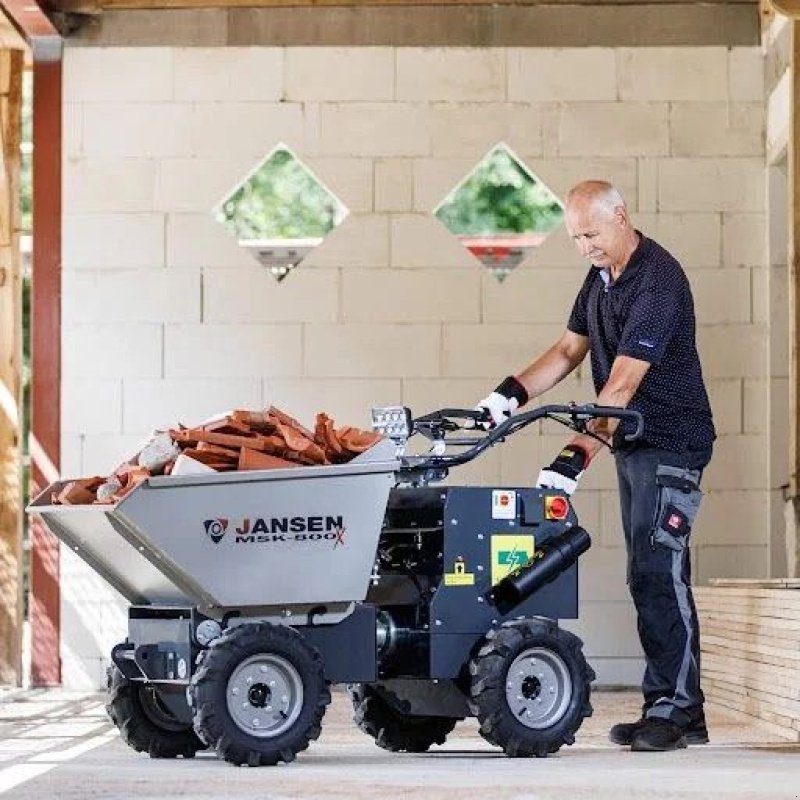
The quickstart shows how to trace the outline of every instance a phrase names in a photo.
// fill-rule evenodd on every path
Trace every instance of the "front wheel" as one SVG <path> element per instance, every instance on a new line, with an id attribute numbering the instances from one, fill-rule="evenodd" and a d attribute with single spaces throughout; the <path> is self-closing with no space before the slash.
<path id="1" fill-rule="evenodd" d="M 121 733 L 122 737 L 131 748 L 139 752 L 147 752 L 151 758 L 191 758 L 206 746 L 196 735 L 191 724 L 182 723 L 174 717 L 161 699 L 154 684 L 128 680 L 117 667 L 113 666 L 107 671 L 107 698 L 106 709 L 109 716 Z"/>
<path id="2" fill-rule="evenodd" d="M 290 762 L 320 734 L 322 718 L 331 699 L 330 691 L 325 680 L 321 655 L 299 634 L 290 628 L 266 623 L 253 623 L 237 626 L 217 639 L 203 652 L 190 686 L 195 729 L 200 738 L 211 743 L 225 760 L 238 765 L 247 764 L 251 766 L 274 765 L 281 761 Z"/>
<path id="3" fill-rule="evenodd" d="M 590 685 L 595 676 L 583 657 L 581 640 L 576 636 L 559 628 L 554 620 L 539 618 L 514 621 L 488 633 L 481 648 L 470 663 L 472 708 L 480 724 L 480 734 L 489 742 L 500 747 L 511 757 L 544 757 L 557 751 L 561 746 L 574 744 L 576 732 L 585 718 L 591 716 Z"/>

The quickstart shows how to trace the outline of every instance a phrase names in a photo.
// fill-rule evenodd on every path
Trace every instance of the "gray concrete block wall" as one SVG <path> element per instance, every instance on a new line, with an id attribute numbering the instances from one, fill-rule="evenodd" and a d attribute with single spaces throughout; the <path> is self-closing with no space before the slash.
<path id="1" fill-rule="evenodd" d="M 154 428 L 198 421 L 220 410 L 276 404 L 307 421 L 324 408 L 341 423 L 366 425 L 371 405 L 402 401 L 420 412 L 440 406 L 471 405 L 511 371 L 518 370 L 560 333 L 586 269 L 562 228 L 534 256 L 500 285 L 432 217 L 431 210 L 492 146 L 503 140 L 559 195 L 586 176 L 614 180 L 626 196 L 637 224 L 682 259 L 693 285 L 700 326 L 699 341 L 720 435 L 717 458 L 707 472 L 707 498 L 694 537 L 697 580 L 719 575 L 760 577 L 766 574 L 768 535 L 768 378 L 765 367 L 770 321 L 766 312 L 763 57 L 756 47 L 520 48 L 153 47 L 149 48 L 66 48 L 65 59 L 63 472 L 70 475 L 108 472 Z M 347 220 L 280 286 L 244 253 L 211 216 L 211 210 L 276 143 L 285 142 L 351 210 Z M 588 472 L 576 504 L 596 544 L 583 560 L 581 632 L 603 683 L 626 683 L 638 680 L 639 650 L 625 589 L 613 463 L 606 455 Z M 88 569 L 65 560 L 65 683 L 92 686 L 117 630 L 84 631 L 78 623 Z M 565 439 L 561 428 L 528 433 L 453 476 L 453 481 L 528 484 Z M 587 365 L 544 399 L 591 401 L 593 393 Z M 91 597 L 118 620 L 122 601 L 94 582 Z"/>

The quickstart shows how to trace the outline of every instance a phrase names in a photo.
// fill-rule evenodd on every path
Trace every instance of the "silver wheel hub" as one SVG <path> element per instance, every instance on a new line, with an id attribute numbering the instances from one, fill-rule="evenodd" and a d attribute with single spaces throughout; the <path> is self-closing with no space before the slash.
<path id="1" fill-rule="evenodd" d="M 513 715 L 520 723 L 529 728 L 538 730 L 550 728 L 559 722 L 567 711 L 572 695 L 572 681 L 566 664 L 559 655 L 545 648 L 532 648 L 522 652 L 513 662 L 508 671 L 506 681 L 506 700 Z"/>
<path id="2" fill-rule="evenodd" d="M 293 665 L 281 656 L 266 653 L 251 656 L 238 665 L 229 678 L 226 693 L 228 711 L 237 727 L 247 734 L 260 738 L 273 738 L 283 733 L 293 725 L 302 710 L 304 693 L 302 679 Z"/>

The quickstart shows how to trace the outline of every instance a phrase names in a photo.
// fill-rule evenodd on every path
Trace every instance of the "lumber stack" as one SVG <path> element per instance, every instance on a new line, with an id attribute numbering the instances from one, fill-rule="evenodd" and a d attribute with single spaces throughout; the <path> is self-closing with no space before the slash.
<path id="1" fill-rule="evenodd" d="M 776 735 L 795 742 L 800 741 L 800 580 L 757 581 L 714 581 L 712 586 L 695 588 L 694 593 L 700 622 L 702 681 L 707 700 L 748 721 L 768 729 Z"/>

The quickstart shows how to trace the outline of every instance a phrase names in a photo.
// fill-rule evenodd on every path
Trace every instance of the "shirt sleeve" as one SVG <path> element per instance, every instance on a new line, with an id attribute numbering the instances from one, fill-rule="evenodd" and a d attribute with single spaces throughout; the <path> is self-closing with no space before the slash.
<path id="1" fill-rule="evenodd" d="M 675 330 L 679 315 L 681 300 L 679 291 L 656 286 L 645 289 L 636 299 L 629 313 L 619 343 L 617 354 L 632 357 L 657 365 L 663 358 Z"/>
<path id="2" fill-rule="evenodd" d="M 587 309 L 589 290 L 592 282 L 596 276 L 596 271 L 591 268 L 576 298 L 567 324 L 567 328 L 574 333 L 584 336 L 589 336 Z"/>

